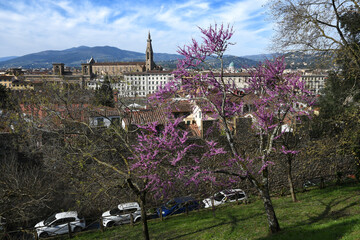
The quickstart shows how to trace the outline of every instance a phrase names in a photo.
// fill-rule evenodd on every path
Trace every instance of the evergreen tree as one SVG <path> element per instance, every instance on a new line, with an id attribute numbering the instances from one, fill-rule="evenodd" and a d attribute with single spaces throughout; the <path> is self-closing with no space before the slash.
<path id="1" fill-rule="evenodd" d="M 108 75 L 107 74 L 104 78 L 104 82 L 102 83 L 101 87 L 95 90 L 95 99 L 94 101 L 96 105 L 100 105 L 104 106 L 113 107 L 115 106 L 115 104 L 112 87 L 111 88 L 111 83 Z"/>
<path id="2" fill-rule="evenodd" d="M 9 92 L 7 88 L 5 86 L 1 85 L 0 86 L 0 109 L 6 109 L 9 104 Z"/>
<path id="3" fill-rule="evenodd" d="M 340 68 L 337 72 L 330 73 L 325 85 L 323 93 L 319 100 L 320 114 L 314 123 L 313 128 L 316 132 L 316 136 L 322 136 L 323 137 L 330 136 L 338 142 L 337 154 L 354 158 L 355 168 L 357 178 L 360 179 L 360 120 L 359 116 L 360 96 L 360 67 L 359 63 L 360 55 L 360 13 L 355 10 L 345 12 L 340 17 L 340 26 L 344 33 L 344 37 L 350 46 L 342 46 L 337 52 L 337 63 Z"/>

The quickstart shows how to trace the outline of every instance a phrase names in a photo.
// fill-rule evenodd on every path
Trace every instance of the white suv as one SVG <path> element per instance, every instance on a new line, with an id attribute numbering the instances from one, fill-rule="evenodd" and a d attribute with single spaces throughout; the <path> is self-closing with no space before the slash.
<path id="1" fill-rule="evenodd" d="M 54 214 L 45 220 L 38 223 L 35 226 L 37 233 L 38 237 L 43 238 L 50 236 L 61 234 L 64 234 L 69 232 L 68 223 L 70 223 L 71 232 L 78 232 L 82 231 L 85 227 L 85 222 L 84 218 L 78 216 L 78 213 L 75 211 L 72 211 L 68 212 L 63 212 Z"/>
<path id="2" fill-rule="evenodd" d="M 131 203 L 126 203 L 120 204 L 115 208 L 111 210 L 107 211 L 102 214 L 102 218 L 103 226 L 108 227 L 119 224 L 130 223 L 130 213 L 133 217 L 133 221 L 136 222 L 140 220 L 141 218 L 141 209 L 138 203 L 136 202 L 129 202 Z"/>
<path id="3" fill-rule="evenodd" d="M 214 206 L 217 206 L 223 204 L 227 202 L 232 202 L 245 200 L 248 198 L 247 197 L 244 191 L 240 189 L 227 189 L 229 190 L 225 190 L 215 193 L 214 196 L 203 200 L 204 205 L 205 203 L 205 208 L 213 207 L 212 206 L 212 198 L 214 201 Z"/>

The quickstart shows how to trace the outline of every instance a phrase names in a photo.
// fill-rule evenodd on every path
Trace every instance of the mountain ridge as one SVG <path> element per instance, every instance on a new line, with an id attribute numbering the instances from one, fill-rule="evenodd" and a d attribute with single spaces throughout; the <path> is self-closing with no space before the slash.
<path id="1" fill-rule="evenodd" d="M 85 63 L 92 57 L 98 62 L 110 62 L 121 61 L 125 62 L 134 61 L 145 61 L 145 53 L 142 53 L 120 49 L 115 47 L 107 46 L 97 46 L 93 47 L 79 46 L 63 50 L 47 50 L 18 57 L 11 58 L 0 62 L 0 68 L 10 68 L 14 67 L 31 68 L 51 68 L 53 63 L 63 63 L 67 66 L 72 67 L 80 67 L 81 63 Z M 178 59 L 183 57 L 177 54 L 159 53 L 154 53 L 154 61 L 159 63 L 161 65 L 172 66 L 173 69 L 177 65 L 173 63 Z M 231 56 L 235 62 L 236 67 L 241 67 L 247 65 L 253 66 L 257 62 L 241 57 Z"/>
<path id="2" fill-rule="evenodd" d="M 81 63 L 85 63 L 92 57 L 98 62 L 116 62 L 145 61 L 145 53 L 141 53 L 133 51 L 125 50 L 110 46 L 97 46 L 93 47 L 79 46 L 63 50 L 47 50 L 18 57 L 12 56 L 0 58 L 0 68 L 6 69 L 7 68 L 19 67 L 24 68 L 52 68 L 52 63 L 63 63 L 69 67 L 80 67 Z M 276 57 L 283 56 L 288 68 L 296 69 L 313 68 L 330 68 L 334 66 L 331 64 L 332 56 L 322 57 L 318 54 L 307 54 L 303 52 L 291 52 L 283 54 L 276 53 L 241 56 L 224 55 L 224 66 L 227 67 L 233 61 L 235 68 L 244 68 L 256 66 L 259 62 Z M 162 66 L 167 69 L 176 69 L 177 59 L 184 57 L 178 54 L 158 53 L 154 53 L 154 60 L 157 64 Z M 208 59 L 211 65 L 216 68 L 220 67 L 220 62 L 210 57 Z"/>

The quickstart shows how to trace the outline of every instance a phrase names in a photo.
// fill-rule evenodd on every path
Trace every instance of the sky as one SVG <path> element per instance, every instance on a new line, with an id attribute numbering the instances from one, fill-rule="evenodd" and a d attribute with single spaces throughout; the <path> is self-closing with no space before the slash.
<path id="1" fill-rule="evenodd" d="M 239 56 L 268 53 L 273 30 L 273 24 L 266 15 L 264 5 L 266 0 L 175 0 L 0 0 L 0 57 L 13 56 L 21 56 L 32 53 L 48 50 L 61 50 L 81 46 L 111 46 L 130 51 L 145 52 L 148 33 L 150 30 L 154 53 L 176 53 L 178 46 L 182 47 L 190 42 L 192 38 L 199 39 L 201 35 L 198 27 L 206 28 L 211 24 L 229 24 L 233 26 L 235 33 L 230 41 L 236 44 L 230 47 L 227 54 Z"/>

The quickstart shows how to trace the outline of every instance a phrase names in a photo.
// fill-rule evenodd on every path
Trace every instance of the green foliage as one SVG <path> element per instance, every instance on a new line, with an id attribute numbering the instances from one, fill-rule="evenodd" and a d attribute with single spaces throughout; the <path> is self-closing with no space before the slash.
<path id="1" fill-rule="evenodd" d="M 360 41 L 360 13 L 353 9 L 350 11 L 348 11 L 341 15 L 340 18 L 341 28 L 343 28 L 346 34 L 347 40 L 351 42 L 352 43 L 358 44 Z M 358 50 L 359 50 L 359 46 L 356 46 Z"/>
<path id="2" fill-rule="evenodd" d="M 106 75 L 102 84 L 101 87 L 95 90 L 95 95 L 94 104 L 97 105 L 112 107 L 116 106 L 115 105 L 114 99 L 113 92 L 110 81 L 109 77 Z"/>
<path id="3" fill-rule="evenodd" d="M 341 80 L 341 75 L 335 72 L 331 72 L 328 77 L 326 81 L 326 86 L 323 92 L 319 99 L 319 103 L 321 111 L 320 112 L 320 117 L 325 120 L 331 118 L 335 117 L 340 114 L 344 111 L 344 107 L 343 103 L 346 97 L 346 87 Z"/>
<path id="4" fill-rule="evenodd" d="M 347 154 L 353 157 L 355 161 L 356 171 L 356 176 L 359 181 L 360 179 L 360 110 L 357 106 L 346 110 L 340 119 L 342 122 L 343 129 L 343 133 L 340 139 L 340 151 L 345 154 Z"/>
<path id="5" fill-rule="evenodd" d="M 360 168 L 359 164 L 360 154 L 360 120 L 359 118 L 360 94 L 360 22 L 360 14 L 356 10 L 345 12 L 340 18 L 341 28 L 343 31 L 347 44 L 342 46 L 337 52 L 337 63 L 340 68 L 338 72 L 331 72 L 325 84 L 325 88 L 323 94 L 319 100 L 320 113 L 319 117 L 315 119 L 313 126 L 316 132 L 317 137 L 322 137 L 325 146 L 329 149 L 329 136 L 334 144 L 335 149 L 334 153 L 349 158 L 353 158 L 358 179 L 360 176 Z"/>
<path id="6" fill-rule="evenodd" d="M 0 109 L 6 109 L 9 105 L 10 104 L 9 101 L 9 91 L 5 86 L 0 84 Z"/>

